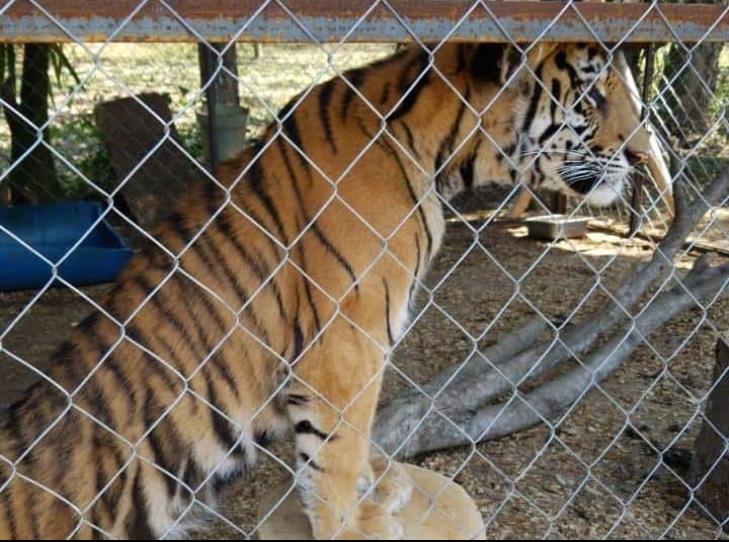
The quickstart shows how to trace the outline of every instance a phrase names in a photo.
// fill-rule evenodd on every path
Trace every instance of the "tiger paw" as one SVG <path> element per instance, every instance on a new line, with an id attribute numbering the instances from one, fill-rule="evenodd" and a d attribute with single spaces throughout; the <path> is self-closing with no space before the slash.
<path id="1" fill-rule="evenodd" d="M 374 480 L 376 484 L 374 498 L 389 514 L 396 514 L 409 502 L 413 489 L 413 480 L 403 466 L 403 465 L 384 456 L 377 454 L 373 454 L 370 458 L 370 464 L 373 471 Z"/>
<path id="2" fill-rule="evenodd" d="M 358 529 L 360 537 L 373 540 L 401 540 L 404 536 L 404 527 L 382 504 L 371 501 L 366 501 L 361 504 L 360 508 L 358 524 Z"/>

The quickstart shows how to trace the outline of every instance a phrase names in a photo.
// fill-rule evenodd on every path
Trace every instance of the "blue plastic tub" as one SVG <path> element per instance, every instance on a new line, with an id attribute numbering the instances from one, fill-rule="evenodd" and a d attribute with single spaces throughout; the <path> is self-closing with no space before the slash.
<path id="1" fill-rule="evenodd" d="M 100 204 L 88 202 L 70 202 L 54 204 L 0 208 L 0 224 L 52 262 L 57 263 L 68 251 L 92 226 L 101 214 L 102 208 Z M 58 274 L 73 285 L 85 285 L 112 281 L 133 254 L 106 222 L 101 220 L 93 229 L 80 245 L 68 256 L 58 268 Z M 12 237 L 0 229 L 0 291 L 38 288 L 46 284 L 53 274 L 51 266 Z"/>

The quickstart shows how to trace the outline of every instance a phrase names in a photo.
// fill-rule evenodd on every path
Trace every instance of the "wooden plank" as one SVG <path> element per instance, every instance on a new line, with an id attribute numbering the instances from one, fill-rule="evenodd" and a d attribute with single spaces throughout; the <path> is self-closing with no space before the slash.
<path id="1" fill-rule="evenodd" d="M 450 41 L 529 42 L 536 40 L 624 42 L 707 41 L 729 41 L 729 18 L 727 7 L 719 4 L 627 3 L 584 2 L 568 4 L 561 1 L 514 1 L 495 0 L 474 6 L 473 0 L 392 0 L 387 4 L 364 0 L 288 0 L 284 3 L 255 0 L 170 0 L 164 3 L 135 0 L 45 0 L 40 3 L 22 1 L 6 2 L 0 9 L 0 42 L 126 41 L 143 42 L 199 42 L 201 37 L 210 42 L 228 42 L 232 39 L 257 42 L 338 42 L 345 38 L 349 41 L 412 41 L 415 35 L 421 41 L 439 41 L 447 37 Z"/>

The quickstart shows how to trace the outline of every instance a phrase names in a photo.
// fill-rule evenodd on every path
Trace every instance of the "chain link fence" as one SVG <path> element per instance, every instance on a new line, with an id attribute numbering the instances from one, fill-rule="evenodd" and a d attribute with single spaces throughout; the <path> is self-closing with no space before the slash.
<path id="1" fill-rule="evenodd" d="M 0 193 L 9 209 L 68 198 L 98 201 L 100 210 L 59 254 L 50 255 L 42 237 L 59 222 L 33 224 L 43 234 L 37 244 L 28 240 L 10 218 L 0 219 L 0 248 L 11 248 L 1 265 L 10 270 L 28 253 L 43 267 L 39 287 L 0 291 L 0 396 L 8 413 L 33 384 L 64 404 L 44 423 L 21 419 L 23 450 L 0 444 L 0 511 L 20 482 L 65 504 L 75 526 L 66 536 L 115 535 L 98 524 L 93 508 L 140 463 L 153 466 L 190 495 L 159 535 L 168 536 L 198 514 L 210 518 L 197 533 L 204 538 L 259 536 L 263 523 L 308 475 L 289 437 L 268 446 L 192 383 L 237 331 L 290 370 L 252 414 L 254 419 L 300 381 L 291 360 L 242 323 L 242 308 L 179 263 L 232 204 L 231 193 L 248 181 L 257 154 L 236 182 L 226 185 L 210 171 L 209 159 L 227 151 L 222 117 L 201 118 L 221 99 L 244 113 L 245 125 L 235 125 L 235 141 L 253 146 L 272 123 L 274 136 L 263 148 L 280 138 L 331 186 L 331 195 L 290 243 L 281 243 L 266 220 L 258 224 L 283 255 L 249 294 L 250 301 L 263 294 L 281 268 L 292 265 L 314 289 L 325 292 L 296 257 L 297 245 L 330 205 L 345 205 L 384 248 L 350 288 L 389 251 L 389 241 L 337 192 L 355 162 L 336 177 L 326 176 L 310 149 L 328 143 L 292 139 L 285 122 L 320 84 L 333 77 L 342 80 L 356 101 L 369 101 L 347 71 L 397 54 L 405 40 L 427 52 L 428 61 L 414 81 L 427 77 L 448 81 L 433 60 L 443 44 L 476 40 L 513 46 L 522 60 L 521 68 L 546 93 L 554 92 L 526 62 L 528 52 L 553 40 L 593 44 L 607 60 L 605 73 L 627 57 L 621 80 L 642 107 L 642 125 L 653 133 L 655 168 L 634 167 L 631 176 L 644 180 L 609 207 L 592 207 L 581 197 L 555 203 L 553 192 L 528 184 L 526 176 L 483 186 L 451 199 L 436 190 L 437 171 L 421 171 L 433 181 L 395 231 L 431 199 L 443 207 L 447 228 L 441 249 L 426 276 L 414 278 L 417 288 L 403 332 L 387 347 L 352 320 L 348 321 L 388 359 L 370 381 L 385 377 L 371 440 L 374 451 L 433 470 L 462 485 L 478 506 L 484 525 L 476 537 L 724 538 L 729 512 L 708 504 L 700 489 L 728 462 L 729 428 L 704 414 L 710 395 L 718 392 L 726 371 L 714 374 L 714 345 L 728 334 L 729 191 L 721 173 L 727 171 L 729 71 L 729 8 L 721 5 L 450 1 L 414 3 L 367 0 L 345 8 L 333 2 L 244 1 L 234 7 L 159 0 L 112 5 L 31 1 L 6 1 L 0 7 L 2 106 L 7 122 L 0 126 Z M 199 355 L 193 374 L 139 342 L 130 325 L 160 291 L 181 278 L 215 303 L 227 323 Z M 162 367 L 179 383 L 180 390 L 133 439 L 119 431 L 99 406 L 80 399 L 127 340 L 144 352 L 146 362 Z M 48 452 L 53 433 L 71 413 L 102 427 L 126 450 L 96 493 L 83 503 L 70 500 L 63 491 L 27 474 Z M 122 318 L 103 301 L 115 285 L 70 281 L 67 272 L 75 251 L 82 250 L 103 222 L 111 225 L 134 250 L 155 250 L 174 264 Z M 233 427 L 236 441 L 194 483 L 149 451 L 157 427 L 190 397 Z M 216 186 L 222 199 L 183 245 L 173 252 L 156 238 L 154 224 L 193 183 Z M 114 330 L 114 339 L 100 348 L 90 369 L 69 384 L 50 377 L 50 359 L 74 327 L 88 326 L 90 317 Z M 25 101 L 23 44 L 62 43 L 62 54 L 45 66 L 51 74 L 47 115 L 38 123 Z M 584 237 L 541 241 L 528 236 L 526 218 L 559 212 L 591 219 Z M 258 467 L 230 488 L 217 508 L 205 499 L 239 445 L 258 456 Z M 422 170 L 408 143 L 374 104 L 367 104 L 381 119 L 381 128 L 358 154 L 358 159 L 385 141 Z M 690 469 L 696 436 L 708 424 L 724 447 L 700 477 Z M 39 148 L 49 156 L 58 189 L 48 194 L 45 178 L 32 177 L 28 185 L 14 185 L 13 173 L 42 158 Z M 20 146 L 11 125 L 20 118 L 32 137 Z M 280 481 L 287 490 L 258 513 L 266 494 Z M 349 289 L 339 297 L 323 296 L 338 318 Z M 431 509 L 449 484 L 428 496 Z M 418 95 L 415 83 L 396 102 Z M 308 391 L 331 407 L 325 396 L 307 384 Z M 468 143 L 453 144 L 447 162 Z M 513 160 L 514 153 L 500 147 L 501 156 Z M 482 126 L 479 135 L 495 141 Z M 469 109 L 468 96 L 456 96 Z"/>

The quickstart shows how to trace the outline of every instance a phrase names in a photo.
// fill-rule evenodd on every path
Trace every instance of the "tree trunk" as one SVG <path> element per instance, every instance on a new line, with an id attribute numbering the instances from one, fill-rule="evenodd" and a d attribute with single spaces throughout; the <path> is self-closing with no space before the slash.
<path id="1" fill-rule="evenodd" d="M 206 119 L 202 127 L 203 149 L 213 172 L 217 165 L 238 155 L 244 148 L 245 142 L 247 114 L 240 106 L 237 74 L 237 57 L 235 44 L 231 45 L 222 55 L 222 69 L 217 71 L 220 61 L 218 53 L 224 49 L 225 44 L 212 43 L 210 46 L 198 45 L 199 55 L 201 85 L 206 87 L 205 93 L 207 106 Z"/>
<path id="2" fill-rule="evenodd" d="M 709 396 L 705 412 L 705 420 L 694 445 L 694 454 L 689 472 L 689 480 L 692 486 L 696 488 L 693 495 L 719 523 L 723 523 L 729 516 L 729 454 L 726 450 L 729 433 L 729 344 L 720 338 L 716 350 L 717 361 L 714 374 L 714 386 Z"/>
<path id="3" fill-rule="evenodd" d="M 222 58 L 225 70 L 218 73 L 211 87 L 215 102 L 219 105 L 230 106 L 238 106 L 240 101 L 238 86 L 237 54 L 235 44 L 234 44 L 226 50 Z M 198 45 L 200 67 L 201 83 L 203 86 L 212 77 L 217 66 L 217 60 L 214 54 L 209 50 L 209 46 L 205 45 Z M 222 51 L 226 44 L 213 43 L 211 46 L 218 51 Z M 226 72 L 230 72 L 234 77 Z"/>
<path id="4" fill-rule="evenodd" d="M 31 44 L 24 45 L 24 52 L 20 98 L 20 102 L 16 100 L 14 85 L 4 85 L 3 97 L 19 114 L 9 108 L 5 107 L 5 116 L 11 132 L 11 170 L 8 176 L 8 183 L 16 195 L 20 194 L 23 199 L 33 202 L 56 199 L 62 196 L 63 192 L 59 183 L 52 154 L 44 144 L 38 143 L 40 139 L 50 144 L 48 128 L 39 133 L 38 129 L 48 121 L 48 100 L 50 95 L 49 62 L 49 46 L 45 44 Z"/>
<path id="5" fill-rule="evenodd" d="M 667 53 L 663 74 L 665 78 L 660 87 L 668 84 L 670 88 L 664 93 L 668 116 L 671 120 L 668 128 L 683 142 L 690 141 L 692 135 L 703 136 L 712 123 L 708 115 L 708 109 L 715 95 L 719 72 L 719 59 L 724 43 L 701 43 L 694 49 L 689 57 L 684 47 L 690 48 L 691 44 L 673 43 Z M 692 0 L 685 3 L 698 3 Z M 709 3 L 719 3 L 715 0 Z"/>

